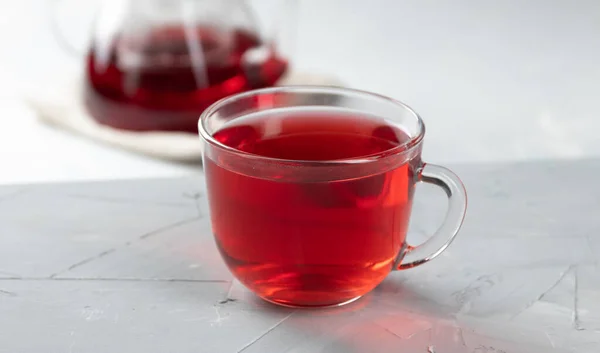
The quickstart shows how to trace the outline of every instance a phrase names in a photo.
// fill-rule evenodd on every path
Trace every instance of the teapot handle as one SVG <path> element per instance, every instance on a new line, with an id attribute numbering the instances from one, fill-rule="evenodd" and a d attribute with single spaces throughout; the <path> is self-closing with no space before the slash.
<path id="1" fill-rule="evenodd" d="M 70 1 L 60 0 L 49 0 L 48 18 L 50 30 L 59 46 L 65 52 L 78 59 L 86 55 L 92 38 L 96 41 L 104 37 L 109 37 L 114 35 L 113 31 L 120 22 L 124 21 L 127 9 L 125 0 L 113 0 L 87 1 L 83 2 L 74 0 Z M 92 19 L 84 26 L 87 40 L 84 47 L 73 43 L 68 37 L 63 27 L 62 29 L 59 13 L 62 7 L 69 6 L 74 6 L 75 3 L 81 6 L 85 6 L 85 11 L 90 11 L 93 15 Z M 99 33 L 103 35 L 99 38 L 93 36 Z"/>
<path id="2" fill-rule="evenodd" d="M 86 49 L 80 48 L 69 40 L 65 34 L 64 30 L 61 28 L 58 14 L 61 7 L 61 3 L 65 3 L 65 0 L 53 0 L 48 3 L 49 9 L 48 14 L 48 18 L 50 30 L 54 37 L 59 47 L 66 53 L 78 59 L 84 56 Z M 91 24 L 88 32 L 92 31 Z"/>
<path id="3" fill-rule="evenodd" d="M 62 0 L 54 0 L 47 3 L 49 7 L 48 16 L 48 21 L 51 33 L 53 34 L 57 44 L 63 51 L 75 57 L 79 57 L 84 56 L 82 52 L 66 38 L 60 26 L 58 19 L 58 11 L 59 11 L 61 2 L 65 2 Z"/>

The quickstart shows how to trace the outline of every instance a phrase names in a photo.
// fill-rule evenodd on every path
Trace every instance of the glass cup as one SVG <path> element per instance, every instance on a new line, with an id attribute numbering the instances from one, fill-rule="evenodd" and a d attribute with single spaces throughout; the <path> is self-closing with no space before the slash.
<path id="1" fill-rule="evenodd" d="M 412 268 L 430 261 L 446 249 L 458 233 L 466 212 L 467 198 L 465 189 L 460 179 L 447 168 L 421 162 L 421 152 L 425 129 L 422 119 L 408 105 L 379 95 L 350 89 L 302 86 L 261 89 L 231 96 L 215 103 L 202 114 L 198 123 L 200 135 L 204 143 L 204 165 L 212 228 L 219 251 L 230 270 L 239 281 L 263 299 L 281 305 L 296 307 L 324 307 L 352 302 L 373 289 L 392 271 Z M 282 121 L 305 132 L 313 126 L 304 118 L 317 112 L 325 119 L 329 116 L 350 115 L 357 117 L 348 128 L 359 129 L 365 126 L 359 117 L 377 117 L 381 123 L 375 132 L 401 131 L 406 137 L 402 142 L 381 152 L 355 158 L 302 160 L 284 159 L 251 153 L 215 138 L 216 133 L 227 131 L 236 132 L 231 138 L 250 143 L 258 137 L 251 125 L 239 124 L 244 121 L 262 121 L 262 128 L 276 133 L 282 129 Z M 439 229 L 424 243 L 414 246 L 407 243 L 406 236 L 412 204 L 412 197 L 417 181 L 438 185 L 446 192 L 449 201 L 446 217 Z M 344 146 L 337 144 L 329 148 L 344 152 Z"/>

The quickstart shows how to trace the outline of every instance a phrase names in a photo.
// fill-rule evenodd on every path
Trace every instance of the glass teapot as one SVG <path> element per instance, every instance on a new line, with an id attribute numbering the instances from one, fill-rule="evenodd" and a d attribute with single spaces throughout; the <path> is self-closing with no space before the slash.
<path id="1" fill-rule="evenodd" d="M 197 133 L 197 121 L 202 111 L 215 101 L 235 93 L 274 85 L 288 69 L 288 59 L 280 53 L 274 39 L 267 40 L 261 36 L 254 13 L 246 0 L 103 0 L 94 22 L 92 39 L 86 52 L 83 100 L 90 115 L 99 123 L 120 129 L 142 131 L 177 131 Z M 286 5 L 278 10 L 288 10 L 278 15 L 289 15 L 291 1 L 286 0 Z"/>

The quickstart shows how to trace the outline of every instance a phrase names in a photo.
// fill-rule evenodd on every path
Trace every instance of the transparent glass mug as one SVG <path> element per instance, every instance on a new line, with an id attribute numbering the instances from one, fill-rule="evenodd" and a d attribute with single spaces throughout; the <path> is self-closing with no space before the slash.
<path id="1" fill-rule="evenodd" d="M 422 119 L 405 104 L 379 95 L 348 89 L 325 87 L 280 87 L 252 91 L 228 97 L 212 105 L 201 115 L 198 125 L 205 148 L 203 158 L 213 234 L 222 257 L 235 277 L 249 289 L 265 300 L 281 305 L 299 307 L 318 307 L 345 304 L 357 299 L 374 288 L 393 270 L 408 269 L 430 261 L 444 251 L 456 236 L 462 224 L 467 204 L 466 192 L 460 178 L 444 167 L 423 163 L 420 157 L 425 128 Z M 316 112 L 324 116 L 346 114 L 377 117 L 406 134 L 405 142 L 383 152 L 362 157 L 327 160 L 299 160 L 275 158 L 251 153 L 231 147 L 234 142 L 251 143 L 253 127 L 239 122 L 263 119 L 263 130 L 282 131 L 281 121 L 269 117 L 282 116 L 306 130 L 310 124 L 301 119 Z M 440 186 L 446 193 L 449 200 L 446 218 L 437 232 L 421 245 L 411 246 L 405 241 L 416 182 L 425 182 Z M 224 131 L 234 132 L 228 144 L 214 135 Z"/>

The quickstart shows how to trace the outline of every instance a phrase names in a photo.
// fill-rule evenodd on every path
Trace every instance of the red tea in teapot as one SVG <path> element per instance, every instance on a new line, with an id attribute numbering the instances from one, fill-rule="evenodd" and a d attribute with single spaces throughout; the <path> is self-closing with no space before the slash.
<path id="1" fill-rule="evenodd" d="M 119 37 L 102 50 L 93 47 L 87 58 L 87 80 L 85 90 L 85 101 L 88 111 L 99 123 L 121 129 L 141 131 L 163 130 L 196 133 L 198 119 L 203 110 L 216 101 L 229 95 L 252 89 L 271 86 L 284 74 L 287 68 L 287 61 L 279 57 L 271 47 L 263 44 L 259 38 L 251 32 L 240 30 L 221 31 L 216 28 L 205 26 L 193 28 L 180 26 L 159 28 L 136 38 Z"/>

